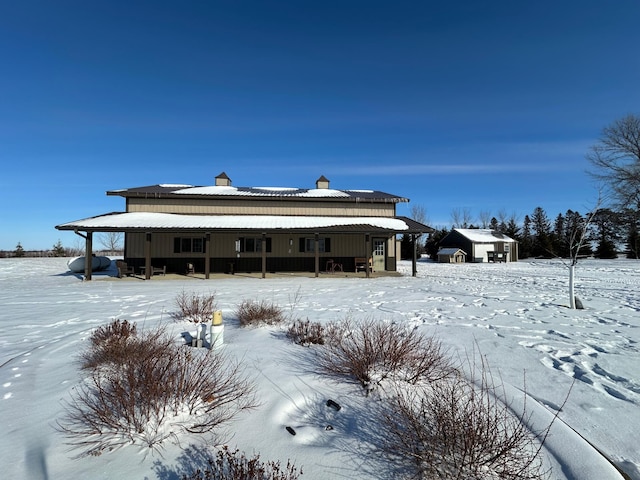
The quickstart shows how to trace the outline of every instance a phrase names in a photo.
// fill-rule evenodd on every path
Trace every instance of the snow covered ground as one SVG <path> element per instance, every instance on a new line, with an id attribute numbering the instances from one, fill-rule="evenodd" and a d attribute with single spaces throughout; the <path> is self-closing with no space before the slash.
<path id="1" fill-rule="evenodd" d="M 475 349 L 486 357 L 494 375 L 500 377 L 510 393 L 526 386 L 533 421 L 544 425 L 562 404 L 574 379 L 575 383 L 546 444 L 548 463 L 553 467 L 552 478 L 578 480 L 623 478 L 596 452 L 596 447 L 634 480 L 640 480 L 640 343 L 640 261 L 622 260 L 584 260 L 577 266 L 576 292 L 585 305 L 585 310 L 568 310 L 568 271 L 560 261 L 533 260 L 507 264 L 474 264 L 454 265 L 419 262 L 417 279 L 410 276 L 410 263 L 399 264 L 404 276 L 368 279 L 323 275 L 318 279 L 282 275 L 278 278 L 260 279 L 232 276 L 210 281 L 191 279 L 146 281 L 107 279 L 107 275 L 95 275 L 93 282 L 84 282 L 66 270 L 66 259 L 0 259 L 0 471 L 5 479 L 110 479 L 139 478 L 175 480 L 201 461 L 213 439 L 183 438 L 180 445 L 169 444 L 159 456 L 132 445 L 97 457 L 78 457 L 53 425 L 63 415 L 63 404 L 81 379 L 77 359 L 93 329 L 116 318 L 136 322 L 140 329 L 166 323 L 177 337 L 191 325 L 172 321 L 176 295 L 181 292 L 214 293 L 225 322 L 225 349 L 245 362 L 257 382 L 261 406 L 234 419 L 225 429 L 223 441 L 250 454 L 260 453 L 263 460 L 292 460 L 304 470 L 303 479 L 361 479 L 388 478 L 381 460 L 367 453 L 366 402 L 359 387 L 321 377 L 303 366 L 308 350 L 288 342 L 278 327 L 241 329 L 233 315 L 240 301 L 266 299 L 313 321 L 374 318 L 408 323 L 436 336 L 455 353 L 464 356 Z M 324 406 L 329 397 L 344 406 L 339 413 Z M 299 434 L 291 436 L 284 427 L 294 427 Z"/>

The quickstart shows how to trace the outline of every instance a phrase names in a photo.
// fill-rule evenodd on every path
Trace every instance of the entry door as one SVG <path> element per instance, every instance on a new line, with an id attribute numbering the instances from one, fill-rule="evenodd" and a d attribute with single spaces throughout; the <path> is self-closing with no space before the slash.
<path id="1" fill-rule="evenodd" d="M 373 252 L 372 256 L 373 260 L 373 271 L 385 271 L 386 245 L 387 240 L 383 238 L 373 238 Z"/>

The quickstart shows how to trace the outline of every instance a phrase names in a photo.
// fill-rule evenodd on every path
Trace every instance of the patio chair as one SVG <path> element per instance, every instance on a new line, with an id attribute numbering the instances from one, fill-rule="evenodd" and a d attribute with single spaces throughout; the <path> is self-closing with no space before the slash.
<path id="1" fill-rule="evenodd" d="M 156 267 L 152 266 L 152 275 L 156 275 L 156 274 L 165 276 L 166 274 L 166 265 L 162 267 Z"/>
<path id="2" fill-rule="evenodd" d="M 342 272 L 343 271 L 343 267 L 341 263 L 336 262 L 332 259 L 331 259 L 326 262 L 326 266 L 325 269 L 327 273 L 334 273 L 338 271 Z"/>
<path id="3" fill-rule="evenodd" d="M 354 259 L 355 265 L 355 272 L 364 271 L 366 271 L 367 265 L 367 259 L 363 257 L 357 257 Z M 373 262 L 371 257 L 369 257 L 368 262 L 369 269 L 372 273 L 373 271 Z"/>
<path id="4" fill-rule="evenodd" d="M 128 276 L 135 275 L 135 270 L 133 266 L 130 266 L 125 262 L 121 260 L 117 260 L 116 263 L 118 274 L 118 278 L 122 278 L 124 276 Z"/>

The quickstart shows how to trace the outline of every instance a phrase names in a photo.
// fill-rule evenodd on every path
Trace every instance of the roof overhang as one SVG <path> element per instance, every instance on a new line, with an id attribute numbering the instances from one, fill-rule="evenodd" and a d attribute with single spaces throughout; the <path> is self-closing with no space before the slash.
<path id="1" fill-rule="evenodd" d="M 329 216 L 286 216 L 264 215 L 191 215 L 164 213 L 138 212 L 118 213 L 116 212 L 57 225 L 57 230 L 92 232 L 253 232 L 289 232 L 360 233 L 419 234 L 434 232 L 432 228 L 405 217 L 351 217 Z"/>

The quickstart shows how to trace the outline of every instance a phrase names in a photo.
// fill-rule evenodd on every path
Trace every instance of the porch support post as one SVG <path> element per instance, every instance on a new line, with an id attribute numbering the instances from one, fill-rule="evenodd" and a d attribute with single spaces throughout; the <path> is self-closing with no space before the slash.
<path id="1" fill-rule="evenodd" d="M 315 232 L 314 237 L 314 246 L 315 266 L 314 268 L 315 272 L 315 277 L 319 277 L 319 234 Z"/>
<path id="2" fill-rule="evenodd" d="M 210 274 L 211 240 L 211 235 L 208 231 L 205 235 L 205 278 L 208 279 L 210 278 Z"/>
<path id="3" fill-rule="evenodd" d="M 86 240 L 85 245 L 85 262 L 84 279 L 88 281 L 92 280 L 92 262 L 93 258 L 92 245 L 92 236 L 93 232 L 87 232 L 85 239 Z"/>
<path id="4" fill-rule="evenodd" d="M 145 279 L 148 280 L 151 278 L 152 271 L 151 270 L 151 247 L 152 235 L 150 231 L 145 234 L 145 248 L 144 246 L 145 252 Z"/>
<path id="5" fill-rule="evenodd" d="M 266 241 L 266 234 L 264 231 L 262 234 L 261 253 L 261 257 L 262 263 L 261 267 L 262 273 L 262 278 L 266 278 L 266 252 L 267 248 Z"/>
<path id="6" fill-rule="evenodd" d="M 417 276 L 417 236 L 414 234 L 411 235 L 412 249 L 412 276 L 415 277 Z"/>
<path id="7" fill-rule="evenodd" d="M 365 266 L 366 278 L 370 278 L 370 272 L 371 268 L 370 267 L 369 260 L 370 258 L 373 262 L 372 258 L 371 239 L 370 234 L 365 234 L 365 249 L 366 253 L 365 262 Z"/>

